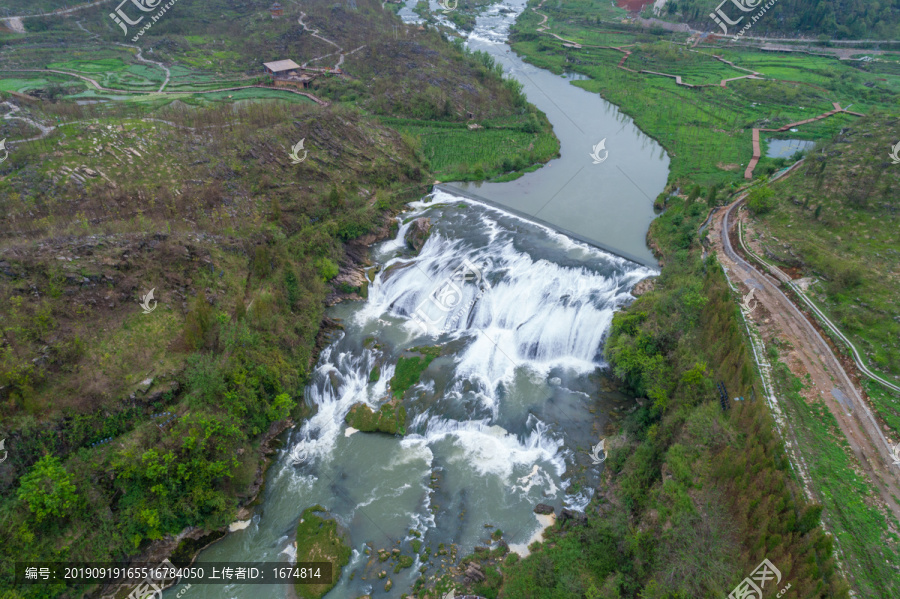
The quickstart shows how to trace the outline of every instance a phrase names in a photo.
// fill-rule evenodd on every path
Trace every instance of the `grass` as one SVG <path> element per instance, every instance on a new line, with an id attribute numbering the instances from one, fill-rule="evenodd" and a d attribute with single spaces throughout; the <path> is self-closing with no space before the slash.
<path id="1" fill-rule="evenodd" d="M 405 133 L 414 136 L 419 142 L 422 153 L 428 159 L 435 174 L 441 180 L 465 180 L 490 178 L 510 171 L 523 169 L 533 162 L 545 162 L 558 154 L 559 142 L 551 132 L 532 133 L 513 128 L 469 130 L 465 124 L 453 124 L 449 126 L 436 126 L 425 122 L 414 124 L 404 121 L 396 127 Z"/>
<path id="2" fill-rule="evenodd" d="M 877 505 L 871 483 L 860 476 L 852 458 L 852 451 L 834 417 L 822 402 L 809 403 L 800 393 L 804 386 L 801 380 L 793 375 L 782 362 L 775 364 L 775 380 L 779 396 L 788 411 L 788 416 L 798 437 L 798 447 L 808 467 L 815 495 L 825 508 L 824 519 L 837 538 L 845 571 L 863 597 L 872 598 L 896 596 L 900 587 L 900 575 L 892 565 L 900 561 L 896 521 L 889 522 L 881 509 Z"/>
<path id="3" fill-rule="evenodd" d="M 71 71 L 87 74 L 94 74 L 116 72 L 123 71 L 130 67 L 120 58 L 104 58 L 106 59 L 86 60 L 72 60 L 47 64 L 46 68 L 51 69 Z"/>

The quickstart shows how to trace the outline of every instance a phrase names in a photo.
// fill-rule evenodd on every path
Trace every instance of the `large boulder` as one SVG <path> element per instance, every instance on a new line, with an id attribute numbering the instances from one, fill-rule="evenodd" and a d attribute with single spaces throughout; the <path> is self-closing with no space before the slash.
<path id="1" fill-rule="evenodd" d="M 396 398 L 382 405 L 377 412 L 372 410 L 369 406 L 361 402 L 353 405 L 345 418 L 348 425 L 362 432 L 380 432 L 390 434 L 405 435 L 406 410 Z"/>
<path id="2" fill-rule="evenodd" d="M 423 217 L 414 220 L 411 224 L 405 236 L 405 240 L 408 247 L 412 250 L 417 253 L 422 249 L 430 233 L 432 225 L 429 219 Z"/>

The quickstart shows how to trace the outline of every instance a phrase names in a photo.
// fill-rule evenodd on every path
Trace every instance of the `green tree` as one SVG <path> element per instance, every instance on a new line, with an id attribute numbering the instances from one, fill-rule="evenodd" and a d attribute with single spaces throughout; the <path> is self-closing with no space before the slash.
<path id="1" fill-rule="evenodd" d="M 767 185 L 762 185 L 751 191 L 748 197 L 747 206 L 754 214 L 762 214 L 772 210 L 775 204 L 773 199 L 774 193 Z"/>
<path id="2" fill-rule="evenodd" d="M 702 192 L 702 188 L 699 184 L 695 184 L 691 190 L 688 197 L 688 201 L 691 202 L 695 200 L 700 196 Z"/>
<path id="3" fill-rule="evenodd" d="M 65 518 L 76 504 L 78 498 L 75 485 L 71 482 L 71 476 L 60 462 L 59 458 L 51 455 L 46 455 L 37 462 L 27 474 L 22 477 L 22 482 L 17 494 L 19 499 L 27 504 L 30 510 L 39 522 L 50 516 Z"/>

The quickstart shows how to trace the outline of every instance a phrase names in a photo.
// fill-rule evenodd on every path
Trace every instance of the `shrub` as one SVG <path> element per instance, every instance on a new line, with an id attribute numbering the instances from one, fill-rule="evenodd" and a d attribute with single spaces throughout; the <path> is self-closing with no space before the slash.
<path id="1" fill-rule="evenodd" d="M 315 264 L 318 272 L 321 277 L 323 282 L 328 282 L 339 274 L 339 266 L 333 261 L 324 257 L 318 259 Z"/>
<path id="2" fill-rule="evenodd" d="M 769 212 L 774 208 L 775 204 L 773 197 L 774 193 L 767 185 L 763 185 L 756 188 L 749 193 L 747 204 L 748 208 L 755 214 L 763 214 Z"/>
<path id="3" fill-rule="evenodd" d="M 78 500 L 76 489 L 71 480 L 71 476 L 65 469 L 57 457 L 50 455 L 44 455 L 32 468 L 27 474 L 22 477 L 22 482 L 17 494 L 18 498 L 26 504 L 39 523 L 50 515 L 61 519 L 67 517 Z"/>

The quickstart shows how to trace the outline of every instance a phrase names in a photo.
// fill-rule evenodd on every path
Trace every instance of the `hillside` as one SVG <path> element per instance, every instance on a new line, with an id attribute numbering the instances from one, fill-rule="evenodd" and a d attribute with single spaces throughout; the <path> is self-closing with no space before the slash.
<path id="1" fill-rule="evenodd" d="M 270 2 L 181 0 L 133 44 L 132 34 L 124 35 L 102 6 L 87 8 L 64 18 L 25 19 L 28 36 L 0 33 L 0 55 L 4 69 L 0 90 L 23 92 L 50 100 L 63 99 L 82 103 L 82 109 L 69 102 L 52 110 L 64 118 L 82 118 L 84 103 L 106 102 L 106 96 L 124 100 L 141 112 L 167 104 L 174 97 L 191 106 L 233 102 L 265 97 L 297 102 L 308 100 L 290 92 L 237 87 L 269 84 L 262 63 L 286 59 L 314 68 L 341 68 L 341 75 L 316 75 L 305 91 L 324 101 L 336 102 L 393 120 L 422 144 L 422 150 L 442 180 L 474 180 L 478 172 L 489 178 L 547 161 L 558 153 L 558 144 L 544 115 L 528 105 L 515 81 L 501 79 L 489 57 L 467 53 L 460 45 L 451 45 L 437 30 L 405 25 L 377 2 L 365 0 L 350 6 L 320 2 L 286 5 L 282 17 L 272 18 L 269 13 Z M 475 133 L 466 127 L 473 122 L 484 127 Z M 98 91 L 92 81 L 109 91 Z M 490 150 L 469 154 L 481 147 Z"/>
<path id="2" fill-rule="evenodd" d="M 790 177 L 771 187 L 772 196 L 758 205 L 747 238 L 755 251 L 803 282 L 810 296 L 826 314 L 855 344 L 870 368 L 890 381 L 900 382 L 900 283 L 900 240 L 897 236 L 900 182 L 900 165 L 893 164 L 889 153 L 896 142 L 898 120 L 895 116 L 878 115 L 854 123 L 829 140 L 823 140 Z M 879 415 L 895 437 L 900 437 L 900 398 L 874 382 L 865 385 Z"/>
<path id="3" fill-rule="evenodd" d="M 819 36 L 836 39 L 865 39 L 900 40 L 900 4 L 897 0 L 875 3 L 862 0 L 779 0 L 768 12 L 769 18 L 763 18 L 755 22 L 751 31 L 746 35 L 773 37 L 800 37 L 815 38 Z M 687 23 L 698 29 L 721 33 L 720 28 L 708 15 L 717 8 L 716 4 L 697 0 L 670 0 L 664 4 L 663 12 L 666 17 Z M 732 21 L 745 13 L 730 3 L 724 3 L 721 8 Z M 755 9 L 746 14 L 754 15 L 765 3 L 745 1 L 744 6 Z"/>

